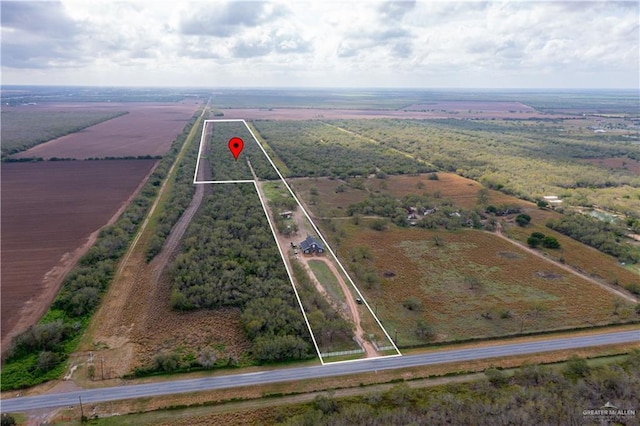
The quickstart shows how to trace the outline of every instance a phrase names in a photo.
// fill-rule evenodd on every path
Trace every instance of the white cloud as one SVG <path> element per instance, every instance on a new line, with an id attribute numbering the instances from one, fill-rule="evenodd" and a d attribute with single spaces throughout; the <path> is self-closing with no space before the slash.
<path id="1" fill-rule="evenodd" d="M 369 86 L 562 87 L 638 87 L 639 39 L 637 2 L 530 2 L 411 1 L 393 2 L 295 2 L 203 1 L 199 2 L 135 1 L 130 2 L 67 0 L 60 2 L 2 1 L 2 84 L 9 84 L 216 85 Z"/>

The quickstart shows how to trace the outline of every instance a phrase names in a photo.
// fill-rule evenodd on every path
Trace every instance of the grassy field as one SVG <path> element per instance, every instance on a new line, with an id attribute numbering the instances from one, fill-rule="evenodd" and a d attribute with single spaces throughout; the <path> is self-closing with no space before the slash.
<path id="1" fill-rule="evenodd" d="M 438 341 L 495 336 L 553 329 L 611 323 L 637 318 L 630 303 L 618 302 L 616 296 L 585 280 L 535 256 L 488 232 L 468 229 L 453 231 L 390 227 L 387 231 L 374 231 L 369 228 L 370 218 L 361 218 L 358 224 L 345 213 L 349 205 L 363 200 L 371 194 L 391 194 L 397 198 L 410 194 L 439 193 L 439 197 L 450 200 L 454 206 L 471 209 L 476 206 L 481 184 L 451 173 L 438 173 L 438 180 L 430 180 L 428 175 L 406 176 L 390 176 L 386 179 L 375 178 L 338 180 L 324 179 L 294 179 L 293 185 L 303 198 L 317 215 L 332 218 L 320 221 L 348 268 L 353 268 L 352 253 L 366 247 L 370 254 L 368 260 L 358 259 L 356 263 L 367 264 L 380 280 L 380 287 L 368 286 L 356 281 L 392 336 L 397 335 L 400 346 L 429 342 L 417 333 L 418 322 L 422 321 Z M 501 218 L 506 234 L 523 243 L 531 232 L 538 231 L 557 237 L 562 247 L 558 250 L 543 249 L 550 258 L 558 260 L 612 284 L 614 277 L 621 286 L 637 280 L 636 274 L 620 266 L 615 259 L 545 227 L 544 223 L 550 218 L 559 217 L 557 212 L 539 209 L 532 203 L 515 198 L 494 190 L 487 190 L 489 204 L 515 204 L 532 216 L 532 222 L 526 229 L 515 225 L 512 217 Z M 345 191 L 335 192 L 338 185 L 344 185 Z"/>
<path id="2" fill-rule="evenodd" d="M 22 151 L 36 145 L 80 130 L 127 113 L 126 111 L 34 111 L 22 109 L 1 112 L 2 129 L 1 133 L 2 141 L 2 157 Z"/>
<path id="3" fill-rule="evenodd" d="M 324 262 L 316 260 L 309 260 L 308 264 L 317 279 L 330 295 L 333 300 L 337 300 L 341 302 L 345 302 L 345 296 L 340 287 L 338 281 L 333 273 Z"/>
<path id="4" fill-rule="evenodd" d="M 477 205 L 478 193 L 484 187 L 477 182 L 451 173 L 438 172 L 438 180 L 430 180 L 429 175 L 399 176 L 391 176 L 387 179 L 370 178 L 363 181 L 362 189 L 352 187 L 357 179 L 349 179 L 345 181 L 322 178 L 312 179 L 294 179 L 292 183 L 303 199 L 315 201 L 307 203 L 317 216 L 338 218 L 347 216 L 346 211 L 349 205 L 360 202 L 372 194 L 391 194 L 398 198 L 410 194 L 438 194 L 443 199 L 447 199 L 460 208 L 471 209 Z M 640 282 L 640 273 L 630 268 L 623 268 L 616 259 L 578 242 L 545 226 L 547 220 L 560 218 L 562 214 L 548 209 L 540 209 L 533 203 L 510 196 L 495 190 L 487 189 L 488 204 L 496 205 L 507 204 L 519 206 L 523 212 L 531 216 L 531 222 L 526 228 L 515 225 L 512 217 L 503 221 L 504 232 L 511 238 L 524 243 L 532 232 L 539 232 L 556 237 L 561 244 L 561 250 L 546 250 L 547 255 L 552 259 L 559 260 L 563 259 L 565 263 L 594 277 L 610 284 L 616 283 L 623 287 Z M 346 189 L 342 192 L 336 192 L 335 189 L 341 185 Z"/>
<path id="5" fill-rule="evenodd" d="M 385 272 L 396 274 L 391 278 L 383 277 L 379 289 L 364 290 L 368 299 L 377 305 L 378 314 L 387 330 L 397 330 L 400 346 L 426 343 L 417 335 L 417 322 L 423 320 L 433 329 L 435 341 L 457 340 L 574 327 L 585 327 L 635 318 L 632 304 L 622 301 L 616 309 L 616 296 L 526 252 L 485 231 L 466 230 L 456 232 L 393 228 L 387 231 L 380 232 L 348 224 L 349 236 L 343 243 L 345 251 L 364 244 L 371 250 L 376 271 L 383 276 Z M 411 309 L 406 307 L 407 300 L 418 300 L 417 306 Z"/>

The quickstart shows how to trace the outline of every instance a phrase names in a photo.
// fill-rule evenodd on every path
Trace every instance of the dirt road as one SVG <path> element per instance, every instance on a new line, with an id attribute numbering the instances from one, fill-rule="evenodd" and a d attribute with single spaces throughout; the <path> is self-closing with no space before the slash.
<path id="1" fill-rule="evenodd" d="M 130 373 L 135 362 L 136 354 L 141 347 L 139 336 L 147 333 L 149 315 L 158 311 L 166 311 L 157 304 L 161 301 L 168 305 L 168 301 L 166 295 L 160 296 L 157 282 L 170 256 L 184 232 L 178 237 L 172 233 L 167 240 L 162 251 L 151 264 L 147 264 L 145 245 L 138 244 L 140 240 L 148 241 L 150 235 L 146 230 L 150 219 L 167 189 L 167 178 L 160 189 L 155 201 L 130 247 L 120 264 L 113 281 L 78 348 L 79 352 L 74 355 L 81 358 L 99 347 L 103 349 L 96 352 L 104 361 L 106 377 L 120 377 L 125 374 Z M 196 124 L 167 176 L 172 175 L 174 169 L 183 156 L 191 139 L 196 135 L 198 128 Z M 179 229 L 187 227 L 184 221 L 180 226 L 174 225 Z M 193 200 L 189 207 L 196 211 Z"/>
<path id="2" fill-rule="evenodd" d="M 344 294 L 348 312 L 341 309 L 341 312 L 348 315 L 347 319 L 353 323 L 355 328 L 354 333 L 356 339 L 365 352 L 366 358 L 379 356 L 372 343 L 367 340 L 362 326 L 357 304 L 349 287 L 337 269 L 334 263 L 329 258 L 322 256 L 307 257 L 303 255 L 298 255 L 297 259 L 303 266 L 312 279 L 318 290 L 322 295 L 326 297 L 332 306 L 337 307 L 337 301 L 332 300 L 320 283 L 308 264 L 308 260 L 312 259 L 321 261 L 326 264 L 336 278 Z M 286 237 L 281 234 L 276 232 L 277 237 L 276 240 L 283 253 L 287 253 L 292 244 L 298 244 L 302 234 L 310 233 L 314 232 L 304 225 L 306 222 L 301 209 L 296 209 L 292 214 L 291 219 L 298 225 L 299 233 Z M 272 221 L 273 213 L 268 203 L 262 187 L 263 183 L 256 176 L 251 165 L 250 161 L 247 161 L 252 173 L 258 189 L 263 200 L 265 200 L 265 207 L 268 213 L 268 220 Z M 284 261 L 288 263 L 290 269 L 292 269 L 289 257 L 286 255 Z"/>
<path id="3" fill-rule="evenodd" d="M 526 245 L 511 239 L 503 234 L 501 224 L 498 225 L 494 234 L 508 242 L 519 247 L 521 249 L 548 262 L 564 270 L 604 289 L 624 299 L 633 303 L 638 303 L 638 300 L 634 297 L 621 291 L 604 284 L 593 278 L 583 273 L 582 273 L 567 265 L 556 261 L 546 256 L 540 252 L 531 248 Z"/>

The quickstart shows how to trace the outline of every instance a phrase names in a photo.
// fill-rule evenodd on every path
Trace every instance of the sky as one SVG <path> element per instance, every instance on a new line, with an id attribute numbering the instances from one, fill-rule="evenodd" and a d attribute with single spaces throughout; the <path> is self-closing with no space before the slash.
<path id="1" fill-rule="evenodd" d="M 309 87 L 452 88 L 640 88 L 640 1 L 582 1 L 402 1 L 392 2 L 370 1 L 176 1 L 154 0 L 127 1 L 75 0 L 49 1 L 1 1 L 1 85 L 176 86 L 193 87 Z"/>

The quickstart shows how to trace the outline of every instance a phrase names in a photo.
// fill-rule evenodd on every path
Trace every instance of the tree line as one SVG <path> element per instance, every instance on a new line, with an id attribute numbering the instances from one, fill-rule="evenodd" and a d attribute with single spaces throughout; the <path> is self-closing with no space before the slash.
<path id="1" fill-rule="evenodd" d="M 1 375 L 1 387 L 2 391 L 32 386 L 58 377 L 64 369 L 64 362 L 75 347 L 79 337 L 83 332 L 113 277 L 118 262 L 148 211 L 160 187 L 188 134 L 201 112 L 197 112 L 172 145 L 169 151 L 156 167 L 141 191 L 113 225 L 104 227 L 100 232 L 96 241 L 74 268 L 64 279 L 60 290 L 53 303 L 43 318 L 38 323 L 13 339 L 6 353 Z"/>
<path id="2" fill-rule="evenodd" d="M 636 263 L 640 262 L 640 248 L 637 247 L 624 241 L 625 237 L 627 231 L 623 225 L 613 222 L 602 221 L 584 214 L 575 212 L 571 212 L 564 215 L 559 219 L 552 219 L 547 222 L 546 226 L 613 256 L 623 262 Z"/>
<path id="3" fill-rule="evenodd" d="M 174 180 L 166 201 L 162 206 L 158 214 L 154 233 L 149 242 L 147 247 L 146 258 L 149 263 L 161 250 L 173 227 L 178 221 L 190 203 L 195 192 L 195 187 L 193 180 L 199 147 L 199 144 L 192 141 L 191 145 L 187 148 L 181 161 L 177 166 Z"/>

